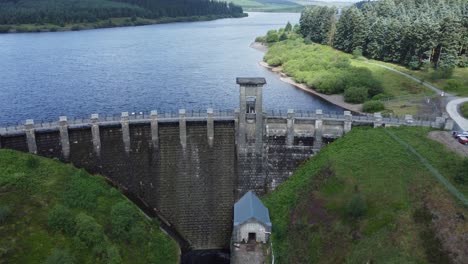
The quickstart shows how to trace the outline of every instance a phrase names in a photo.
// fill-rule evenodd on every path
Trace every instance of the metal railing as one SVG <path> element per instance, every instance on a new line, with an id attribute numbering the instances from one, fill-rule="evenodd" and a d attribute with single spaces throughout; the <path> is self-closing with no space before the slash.
<path id="1" fill-rule="evenodd" d="M 414 117 L 410 123 L 403 118 L 396 116 L 390 117 L 383 117 L 381 122 L 386 124 L 424 126 L 432 126 L 437 125 L 434 119 Z M 117 125 L 122 121 L 121 113 L 117 114 L 98 114 L 98 121 L 100 125 Z M 130 123 L 145 123 L 151 121 L 151 112 L 129 112 L 128 119 Z M 184 115 L 187 121 L 204 121 L 208 118 L 208 114 L 206 110 L 187 110 Z M 91 116 L 85 117 L 67 117 L 67 122 L 70 127 L 81 127 L 88 126 L 92 123 Z M 39 130 L 58 129 L 59 123 L 58 118 L 54 121 L 46 120 L 34 120 L 34 128 Z M 180 116 L 179 112 L 173 111 L 158 112 L 157 116 L 158 122 L 175 122 L 179 120 Z M 213 120 L 234 120 L 236 114 L 234 110 L 213 110 Z M 294 112 L 294 119 L 311 120 L 316 120 L 319 116 L 316 111 L 307 111 L 299 110 Z M 24 131 L 25 127 L 24 123 L 17 123 L 0 128 L 0 134 L 18 133 Z M 288 117 L 288 111 L 284 110 L 269 110 L 264 112 L 266 118 L 273 119 L 284 119 Z M 344 121 L 345 117 L 344 112 L 325 112 L 320 115 L 323 120 L 329 120 Z M 352 115 L 352 121 L 358 123 L 371 123 L 376 121 L 374 115 L 368 114 L 366 115 Z"/>

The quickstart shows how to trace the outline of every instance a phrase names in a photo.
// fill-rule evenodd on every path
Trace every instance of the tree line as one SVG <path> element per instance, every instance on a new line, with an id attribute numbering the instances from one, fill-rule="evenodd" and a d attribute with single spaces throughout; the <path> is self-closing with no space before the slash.
<path id="1" fill-rule="evenodd" d="M 413 69 L 429 66 L 433 66 L 437 69 L 451 69 L 457 66 L 468 67 L 468 2 L 464 0 L 383 0 L 379 1 L 364 1 L 354 6 L 344 10 L 338 10 L 334 7 L 314 7 L 305 9 L 301 14 L 300 23 L 300 33 L 306 38 L 314 42 L 329 45 L 340 50 L 350 53 L 361 53 L 368 58 L 403 64 Z"/>
<path id="2" fill-rule="evenodd" d="M 221 1 L 203 0 L 0 0 L 0 25 L 31 24 L 40 24 L 49 23 L 59 25 L 70 23 L 94 22 L 111 18 L 124 17 L 156 19 L 161 18 L 168 17 L 172 18 L 177 17 L 200 16 L 217 15 L 237 17 L 243 15 L 243 11 L 241 7 L 233 4 Z"/>

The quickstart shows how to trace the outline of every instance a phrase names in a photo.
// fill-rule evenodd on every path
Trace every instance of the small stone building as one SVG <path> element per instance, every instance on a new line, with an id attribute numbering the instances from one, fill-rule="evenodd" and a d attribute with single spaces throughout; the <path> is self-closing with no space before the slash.
<path id="1" fill-rule="evenodd" d="M 252 191 L 248 191 L 234 206 L 234 215 L 233 238 L 234 242 L 259 242 L 266 243 L 268 240 L 272 225 L 270 219 L 268 210 L 257 196 Z"/>

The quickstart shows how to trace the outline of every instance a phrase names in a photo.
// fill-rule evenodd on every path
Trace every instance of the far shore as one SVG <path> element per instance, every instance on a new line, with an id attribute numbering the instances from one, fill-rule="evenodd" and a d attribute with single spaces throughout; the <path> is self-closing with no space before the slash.
<path id="1" fill-rule="evenodd" d="M 269 65 L 266 62 L 262 61 L 258 64 L 279 75 L 279 79 L 284 82 L 292 85 L 299 89 L 300 89 L 331 103 L 335 105 L 350 111 L 361 114 L 365 114 L 362 111 L 362 104 L 350 104 L 345 102 L 343 95 L 328 95 L 318 92 L 312 88 L 304 84 L 296 82 L 289 76 L 283 72 L 281 67 L 273 67 Z M 253 42 L 250 47 L 258 50 L 265 53 L 268 51 L 268 47 L 262 43 L 257 42 Z"/>
<path id="2" fill-rule="evenodd" d="M 184 17 L 165 17 L 157 19 L 152 19 L 138 18 L 133 21 L 129 17 L 111 18 L 106 20 L 102 20 L 92 23 L 78 23 L 61 25 L 51 24 L 24 24 L 6 25 L 0 24 L 0 34 L 17 33 L 29 33 L 52 32 L 78 31 L 85 30 L 121 27 L 129 27 L 159 24 L 175 23 L 180 22 L 191 22 L 208 21 L 226 18 L 240 18 L 248 16 L 247 12 L 240 16 L 220 15 L 194 16 Z"/>

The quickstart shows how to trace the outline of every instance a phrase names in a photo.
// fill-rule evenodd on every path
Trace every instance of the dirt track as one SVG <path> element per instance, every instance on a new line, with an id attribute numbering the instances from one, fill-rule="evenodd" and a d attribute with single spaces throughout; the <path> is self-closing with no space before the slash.
<path id="1" fill-rule="evenodd" d="M 463 156 L 467 157 L 468 155 L 468 146 L 463 145 L 458 142 L 457 140 L 452 137 L 451 132 L 443 131 L 433 131 L 429 133 L 428 137 L 432 139 L 440 142 L 445 145 L 445 146 L 451 150 L 456 152 Z"/>

